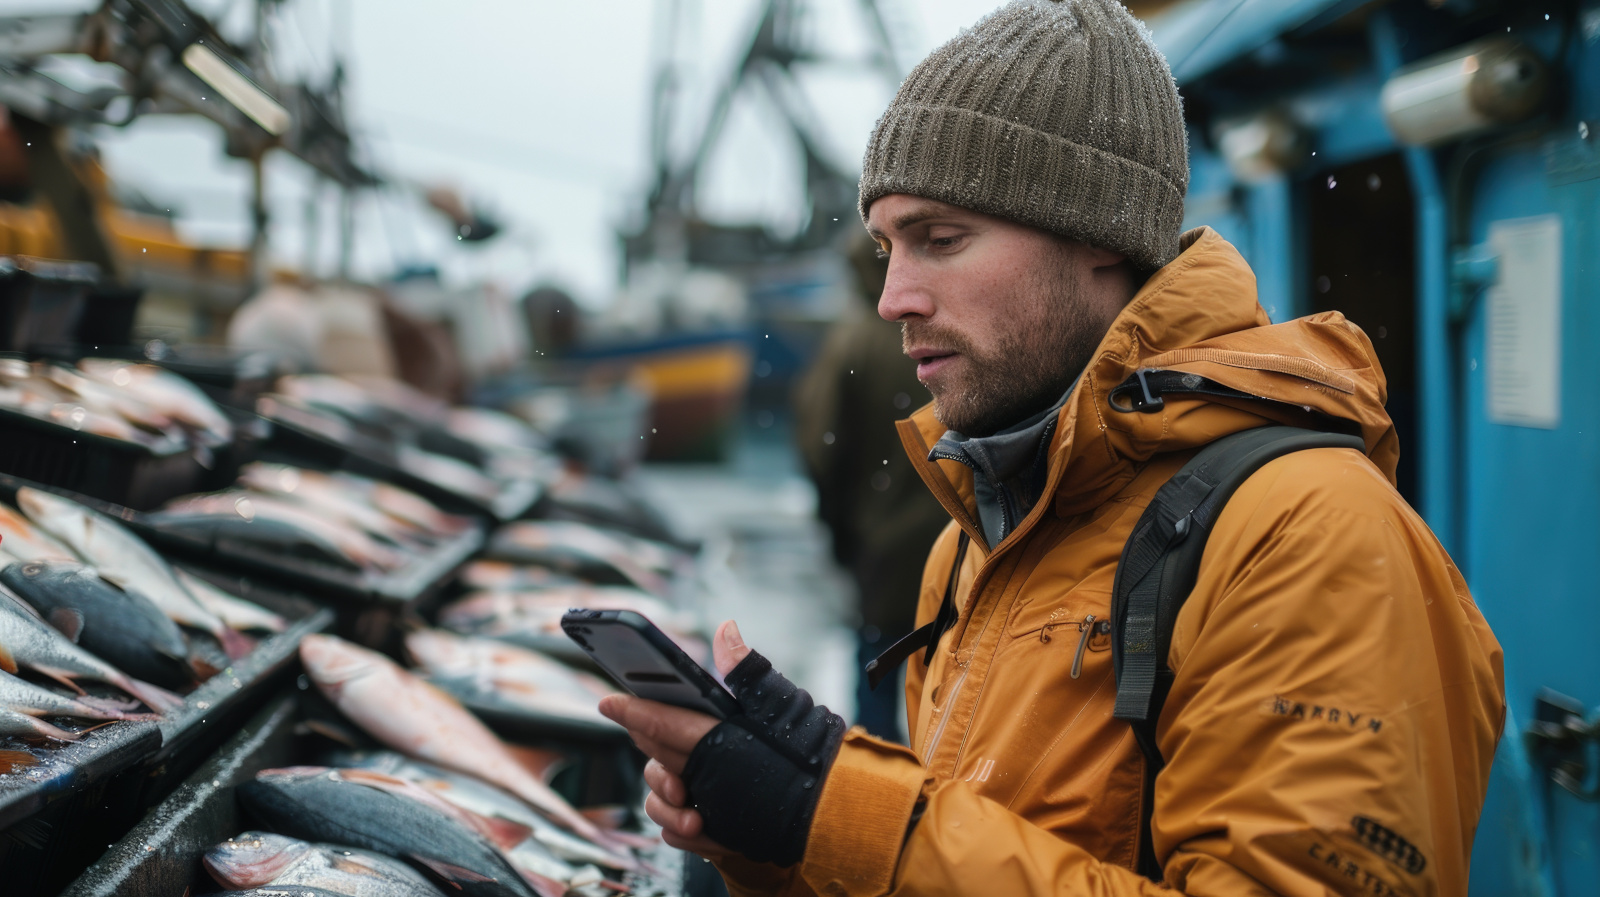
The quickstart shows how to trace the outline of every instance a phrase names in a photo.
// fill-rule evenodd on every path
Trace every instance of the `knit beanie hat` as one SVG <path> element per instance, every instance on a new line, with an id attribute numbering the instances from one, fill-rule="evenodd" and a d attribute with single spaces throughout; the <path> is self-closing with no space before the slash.
<path id="1" fill-rule="evenodd" d="M 909 75 L 874 130 L 863 164 L 858 207 L 864 222 L 872 201 L 891 193 L 913 194 L 1012 220 L 1126 255 L 1138 267 L 1154 271 L 1176 258 L 1188 175 L 1186 139 L 1180 100 L 1169 67 L 1142 24 L 1115 0 L 1013 0 L 929 55 Z"/>

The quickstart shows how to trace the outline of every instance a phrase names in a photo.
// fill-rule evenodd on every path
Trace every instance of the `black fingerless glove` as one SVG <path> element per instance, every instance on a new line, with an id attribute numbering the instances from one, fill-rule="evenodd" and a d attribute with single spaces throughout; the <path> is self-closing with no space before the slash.
<path id="1" fill-rule="evenodd" d="M 703 818 L 705 835 L 754 861 L 790 866 L 802 859 L 822 783 L 847 729 L 844 720 L 824 707 L 814 705 L 810 695 L 773 670 L 769 661 L 753 651 L 725 677 L 743 713 L 720 723 L 695 746 L 682 773 L 691 801 Z"/>

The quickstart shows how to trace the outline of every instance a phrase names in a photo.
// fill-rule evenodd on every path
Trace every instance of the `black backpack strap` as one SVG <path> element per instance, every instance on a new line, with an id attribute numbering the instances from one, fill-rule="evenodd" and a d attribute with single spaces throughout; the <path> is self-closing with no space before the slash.
<path id="1" fill-rule="evenodd" d="M 1210 530 L 1230 497 L 1243 482 L 1268 462 L 1292 452 L 1313 448 L 1349 448 L 1366 451 L 1360 437 L 1281 426 L 1267 426 L 1233 434 L 1206 445 L 1154 495 L 1126 543 L 1115 576 L 1111 610 L 1113 666 L 1118 690 L 1113 716 L 1129 722 L 1146 761 L 1139 871 L 1159 882 L 1163 873 L 1154 856 L 1151 827 L 1155 778 L 1165 764 L 1155 740 L 1156 724 L 1174 676 L 1166 662 L 1176 617 L 1194 585 Z"/>
<path id="2" fill-rule="evenodd" d="M 924 663 L 930 666 L 940 637 L 956 623 L 959 612 L 955 605 L 955 593 L 960 572 L 971 539 L 964 529 L 960 534 L 954 560 L 941 606 L 934 620 L 897 641 L 865 667 L 869 688 L 875 690 L 882 681 L 918 650 L 926 649 Z"/>

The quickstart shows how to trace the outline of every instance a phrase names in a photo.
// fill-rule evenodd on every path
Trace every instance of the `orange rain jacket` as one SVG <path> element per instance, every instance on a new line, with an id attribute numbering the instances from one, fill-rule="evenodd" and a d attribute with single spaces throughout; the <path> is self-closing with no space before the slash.
<path id="1" fill-rule="evenodd" d="M 919 652 L 907 672 L 910 749 L 849 732 L 825 782 L 803 861 L 787 870 L 730 859 L 718 862 L 734 894 L 961 895 L 1464 895 L 1470 850 L 1504 713 L 1502 653 L 1445 550 L 1392 486 L 1398 443 L 1385 409 L 1385 382 L 1371 343 L 1360 329 L 1333 312 L 1273 326 L 1256 300 L 1253 274 L 1232 245 L 1203 227 L 1184 236 L 1182 255 L 1153 276 L 1118 317 L 1061 413 L 1052 441 L 1046 496 L 1002 543 L 986 554 L 975 515 L 971 471 L 958 463 L 924 460 L 943 430 L 926 407 L 900 426 L 904 443 L 928 485 L 954 518 L 928 559 L 917 622 L 931 621 L 941 601 L 960 528 L 974 538 L 958 582 L 959 619 L 926 669 Z M 1194 590 L 1177 619 L 1169 659 L 1176 677 L 1156 734 L 1167 765 L 1155 783 L 1153 839 L 1165 886 L 1136 874 L 1144 762 L 1128 724 L 1112 717 L 1115 689 L 1108 638 L 1090 624 L 1107 618 L 1116 562 L 1133 525 L 1154 493 L 1198 447 L 1228 433 L 1270 423 L 1306 424 L 1264 404 L 1170 395 L 1159 413 L 1117 413 L 1107 393 L 1136 370 L 1149 367 L 1194 372 L 1241 391 L 1359 422 L 1368 450 L 1310 449 L 1270 462 L 1237 491 L 1214 526 Z"/>

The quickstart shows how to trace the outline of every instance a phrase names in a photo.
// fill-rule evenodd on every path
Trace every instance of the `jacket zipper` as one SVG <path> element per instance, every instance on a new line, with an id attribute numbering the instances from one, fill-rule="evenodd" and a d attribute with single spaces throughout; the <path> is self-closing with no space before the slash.
<path id="1" fill-rule="evenodd" d="M 1080 677 L 1083 659 L 1090 639 L 1094 632 L 1095 615 L 1089 613 L 1080 626 L 1081 634 L 1070 671 L 1070 677 L 1075 680 Z"/>
<path id="2" fill-rule="evenodd" d="M 945 711 L 930 740 L 923 758 L 924 767 L 930 766 L 932 758 L 940 742 L 949 722 L 953 710 L 969 671 L 969 667 L 964 667 L 952 686 L 950 692 L 945 701 Z"/>

